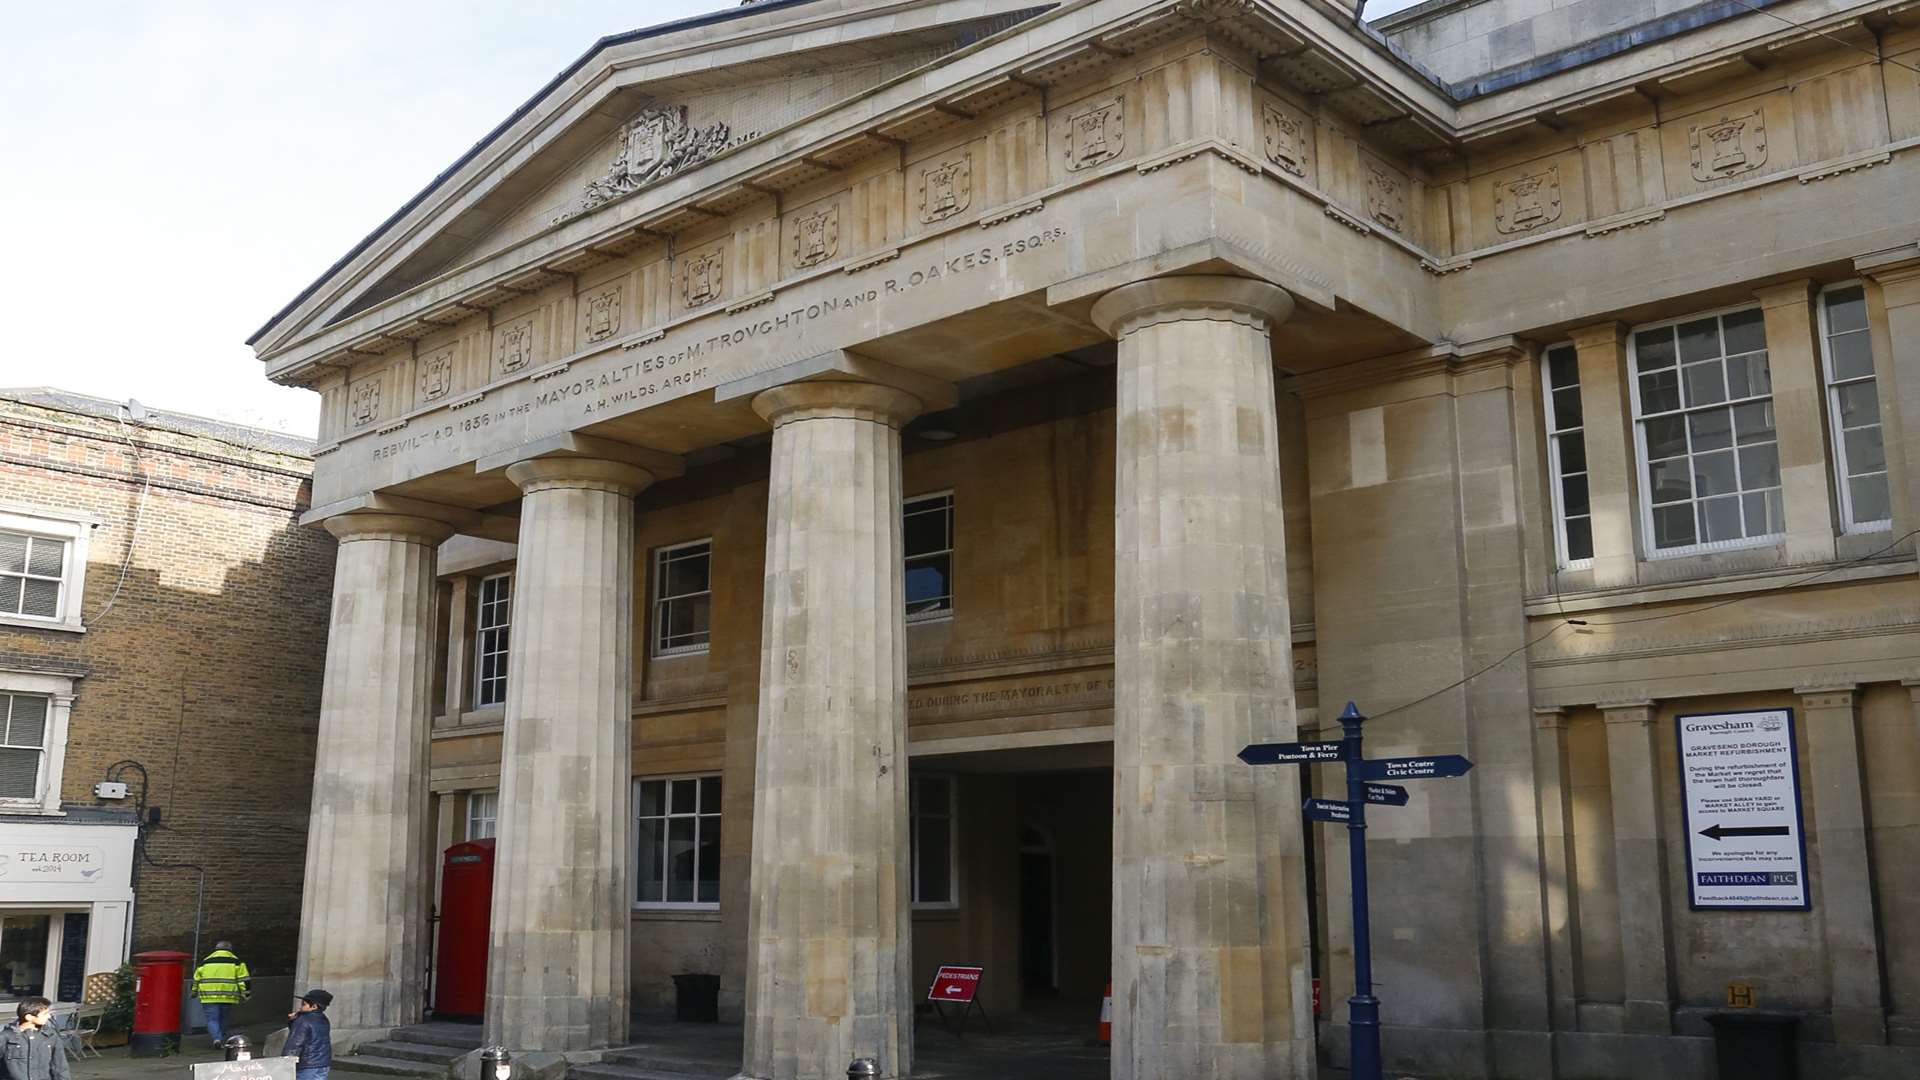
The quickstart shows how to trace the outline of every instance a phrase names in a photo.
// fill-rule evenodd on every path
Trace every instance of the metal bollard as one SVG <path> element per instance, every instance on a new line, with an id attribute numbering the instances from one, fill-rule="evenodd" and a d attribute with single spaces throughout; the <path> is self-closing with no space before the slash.
<path id="1" fill-rule="evenodd" d="M 252 1059 L 252 1046 L 243 1034 L 236 1034 L 229 1037 L 223 1043 L 225 1061 L 243 1061 Z"/>
<path id="2" fill-rule="evenodd" d="M 512 1073 L 512 1061 L 510 1053 L 504 1048 L 496 1045 L 484 1048 L 481 1053 L 481 1065 L 480 1080 L 510 1080 Z"/>
<path id="3" fill-rule="evenodd" d="M 878 1072 L 876 1064 L 872 1058 L 860 1058 L 851 1062 L 847 1070 L 848 1080 L 863 1080 L 877 1076 Z"/>

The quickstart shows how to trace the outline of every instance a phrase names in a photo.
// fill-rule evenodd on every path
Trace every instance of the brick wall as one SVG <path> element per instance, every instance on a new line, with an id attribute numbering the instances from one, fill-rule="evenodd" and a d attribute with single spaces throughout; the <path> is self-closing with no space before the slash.
<path id="1" fill-rule="evenodd" d="M 271 439 L 218 438 L 0 399 L 0 504 L 95 515 L 82 605 L 86 634 L 0 626 L 0 669 L 85 672 L 75 685 L 62 795 L 65 802 L 100 806 L 90 788 L 116 760 L 136 759 L 148 769 L 148 805 L 161 808 L 163 826 L 149 832 L 149 851 L 161 862 L 197 863 L 207 869 L 203 943 L 229 937 L 258 973 L 290 973 L 297 941 L 307 821 L 333 569 L 333 539 L 296 523 L 308 503 L 312 462 Z M 133 949 L 189 948 L 193 930 L 196 874 L 144 865 L 137 868 Z"/>

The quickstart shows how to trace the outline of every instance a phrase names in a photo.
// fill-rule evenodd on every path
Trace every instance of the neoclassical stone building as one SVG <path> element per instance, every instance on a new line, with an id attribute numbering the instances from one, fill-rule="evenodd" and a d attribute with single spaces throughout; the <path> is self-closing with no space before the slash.
<path id="1" fill-rule="evenodd" d="M 1432 0 L 1371 28 L 1331 0 L 767 0 L 600 41 L 254 335 L 268 377 L 324 396 L 312 520 L 340 539 L 302 931 L 303 981 L 328 985 L 342 1034 L 417 1020 L 442 848 L 495 837 L 486 1034 L 519 1050 L 577 1050 L 622 1043 L 629 1006 L 664 1002 L 674 973 L 717 973 L 722 1016 L 746 1024 L 745 1076 L 826 1078 L 871 1055 L 887 1077 L 912 1073 L 912 1012 L 936 963 L 982 963 L 993 1009 L 1081 1008 L 1113 980 L 1115 1077 L 1297 1078 L 1344 1057 L 1352 943 L 1344 837 L 1301 823 L 1300 798 L 1340 791 L 1334 768 L 1242 766 L 1242 745 L 1329 733 L 1342 702 L 1362 705 L 1375 754 L 1465 753 L 1478 767 L 1372 813 L 1374 947 L 1390 1067 L 1414 1074 L 1493 1077 L 1712 1076 L 1708 1015 L 1731 1004 L 1794 1014 L 1813 1075 L 1909 1076 L 1920 1060 L 1920 565 L 1920 8 L 1900 0 L 1667 3 Z M 1710 734 L 1765 731 L 1786 763 L 1718 803 Z"/>

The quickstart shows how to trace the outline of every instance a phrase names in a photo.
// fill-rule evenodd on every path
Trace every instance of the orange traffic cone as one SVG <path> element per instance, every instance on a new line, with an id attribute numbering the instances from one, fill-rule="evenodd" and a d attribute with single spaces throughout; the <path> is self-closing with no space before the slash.
<path id="1" fill-rule="evenodd" d="M 1100 1012 L 1098 1030 L 1098 1042 L 1102 1045 L 1111 1045 L 1111 1025 L 1113 1009 L 1111 980 L 1107 983 Z"/>

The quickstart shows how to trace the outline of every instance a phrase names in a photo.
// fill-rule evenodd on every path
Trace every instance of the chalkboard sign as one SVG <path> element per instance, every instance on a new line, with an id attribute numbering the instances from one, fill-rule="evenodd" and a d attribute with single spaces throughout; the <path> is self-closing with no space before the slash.
<path id="1" fill-rule="evenodd" d="M 69 913 L 65 915 L 59 967 L 60 972 L 56 1000 L 65 1001 L 81 1001 L 84 987 L 85 966 L 90 918 L 88 913 Z"/>
<path id="2" fill-rule="evenodd" d="M 249 1060 L 200 1063 L 192 1065 L 193 1080 L 295 1080 L 296 1057 L 279 1057 L 257 1058 Z"/>

